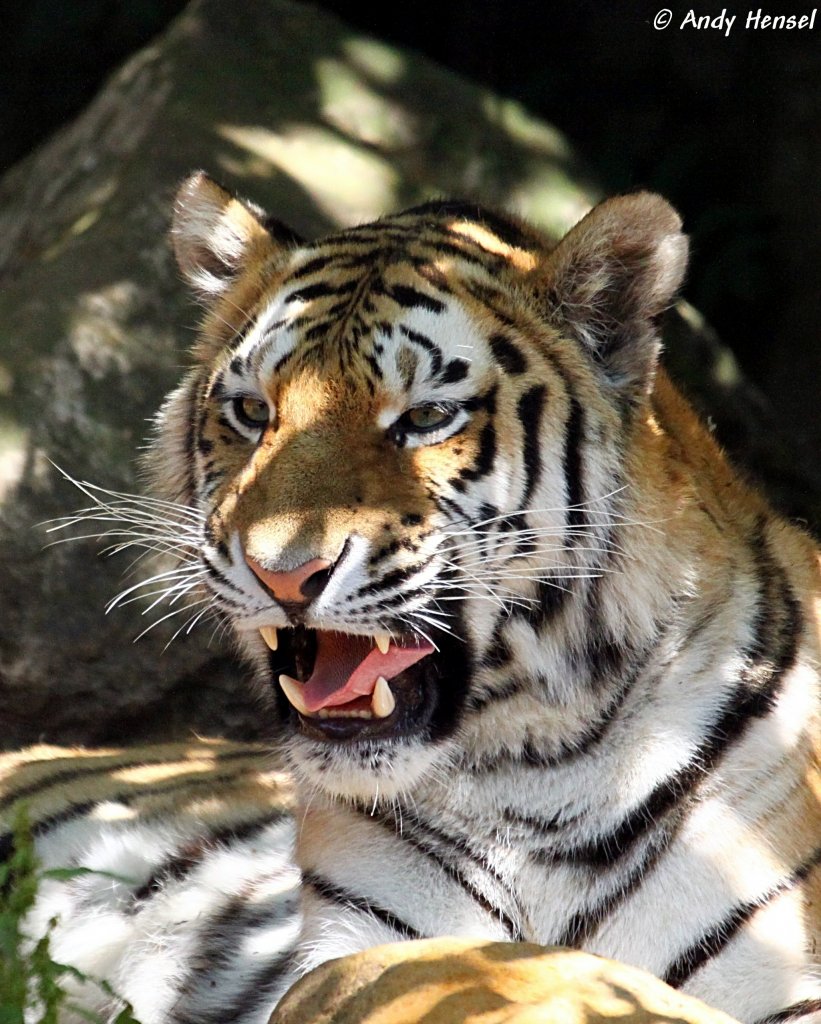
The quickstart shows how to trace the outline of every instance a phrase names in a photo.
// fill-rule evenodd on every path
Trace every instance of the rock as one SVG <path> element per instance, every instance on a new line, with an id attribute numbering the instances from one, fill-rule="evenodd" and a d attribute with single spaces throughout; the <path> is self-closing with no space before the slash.
<path id="1" fill-rule="evenodd" d="M 642 970 L 577 951 L 545 948 L 537 945 L 453 939 L 433 939 L 387 945 L 322 964 L 294 986 L 281 1001 L 268 1024 L 538 1024 L 603 1024 L 617 1019 L 622 1024 L 674 1023 L 678 1024 L 732 1024 L 732 1018 L 678 992 Z"/>

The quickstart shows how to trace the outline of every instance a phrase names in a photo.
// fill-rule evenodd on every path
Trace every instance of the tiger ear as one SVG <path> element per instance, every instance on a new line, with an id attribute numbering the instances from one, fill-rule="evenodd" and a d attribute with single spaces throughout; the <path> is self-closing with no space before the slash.
<path id="1" fill-rule="evenodd" d="M 648 192 L 613 198 L 598 205 L 564 237 L 548 259 L 539 288 L 547 301 L 549 319 L 564 331 L 568 329 L 604 371 L 607 380 L 629 399 L 650 388 L 661 345 L 655 320 L 672 304 L 686 269 L 688 245 L 679 216 L 663 198 Z"/>
<path id="2" fill-rule="evenodd" d="M 188 177 L 179 188 L 175 201 L 171 232 L 172 243 L 179 268 L 190 285 L 205 298 L 214 298 L 225 292 L 246 267 L 261 264 L 285 249 L 301 242 L 300 238 L 286 226 L 268 217 L 260 207 L 234 196 L 200 170 Z"/>

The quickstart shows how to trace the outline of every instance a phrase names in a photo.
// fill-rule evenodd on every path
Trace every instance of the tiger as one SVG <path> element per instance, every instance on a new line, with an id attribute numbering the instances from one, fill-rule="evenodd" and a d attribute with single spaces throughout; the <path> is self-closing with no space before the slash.
<path id="1" fill-rule="evenodd" d="M 746 1024 L 821 1023 L 821 773 L 819 769 L 819 557 L 811 537 L 786 519 L 734 468 L 660 363 L 664 315 L 679 295 L 689 252 L 680 217 L 662 197 L 641 191 L 600 202 L 558 242 L 513 215 L 464 200 L 434 200 L 311 242 L 199 171 L 181 184 L 170 234 L 179 270 L 204 308 L 191 367 L 158 412 L 148 464 L 151 499 L 87 490 L 105 516 L 134 524 L 134 544 L 174 551 L 179 568 L 147 582 L 189 613 L 188 628 L 210 615 L 230 629 L 278 735 L 276 747 L 295 789 L 292 839 L 244 855 L 272 861 L 260 874 L 291 890 L 288 841 L 299 873 L 298 926 L 278 908 L 266 944 L 257 936 L 252 968 L 224 971 L 264 917 L 249 911 L 225 862 L 225 899 L 201 928 L 216 966 L 200 957 L 198 974 L 167 964 L 146 1006 L 134 1005 L 144 1022 L 264 1021 L 293 979 L 330 959 L 390 942 L 448 935 L 569 947 L 632 964 Z M 142 901 L 126 900 L 131 919 L 184 884 L 170 868 L 154 888 L 138 877 Z"/>

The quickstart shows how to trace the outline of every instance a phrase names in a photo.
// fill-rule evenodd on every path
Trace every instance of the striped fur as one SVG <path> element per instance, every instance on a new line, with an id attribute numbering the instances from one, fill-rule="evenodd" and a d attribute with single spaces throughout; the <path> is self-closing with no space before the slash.
<path id="1" fill-rule="evenodd" d="M 293 786 L 266 749 L 256 746 L 195 739 L 188 743 L 124 750 L 89 751 L 39 747 L 0 757 L 0 860 L 12 848 L 11 826 L 17 802 L 25 801 L 44 869 L 85 867 L 101 873 L 42 881 L 37 904 L 24 925 L 28 936 L 43 935 L 51 918 L 58 917 L 50 945 L 53 959 L 75 966 L 91 979 L 105 979 L 119 997 L 130 1000 L 142 1024 L 226 1020 L 225 1006 L 243 1007 L 244 1020 L 264 1023 L 281 992 L 290 949 L 299 929 L 299 874 L 293 863 Z M 122 1006 L 93 981 L 81 985 L 68 975 L 62 982 L 71 992 L 71 1003 L 112 1018 Z M 63 1019 L 72 1023 L 89 1019 L 67 1009 Z"/>
<path id="2" fill-rule="evenodd" d="M 207 302 L 195 366 L 162 410 L 151 469 L 162 501 L 173 502 L 165 543 L 187 522 L 179 543 L 184 572 L 168 584 L 169 597 L 204 592 L 190 614 L 229 621 L 283 727 L 283 751 L 297 784 L 303 925 L 292 959 L 298 970 L 380 942 L 447 934 L 570 945 L 636 964 L 745 1022 L 820 1021 L 821 823 L 818 753 L 818 558 L 809 538 L 777 516 L 741 481 L 658 364 L 657 319 L 672 300 L 684 270 L 686 247 L 676 214 L 656 196 L 615 199 L 595 209 L 558 247 L 515 221 L 466 204 L 431 204 L 303 246 L 200 174 L 180 191 L 174 234 L 180 266 Z M 428 637 L 437 647 L 398 688 L 399 711 L 334 738 L 289 707 L 275 679 L 291 671 L 293 624 L 305 631 Z M 245 560 L 284 572 L 318 557 L 333 565 L 322 591 L 303 612 L 273 600 Z M 436 406 L 442 425 L 424 433 L 409 425 L 409 411 Z M 245 420 L 243 398 L 270 412 L 264 427 Z M 280 629 L 280 649 L 268 651 L 258 629 Z"/>

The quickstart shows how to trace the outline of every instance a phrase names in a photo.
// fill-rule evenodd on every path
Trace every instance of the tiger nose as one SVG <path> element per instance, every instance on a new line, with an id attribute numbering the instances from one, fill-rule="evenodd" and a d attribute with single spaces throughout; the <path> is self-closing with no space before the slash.
<path id="1" fill-rule="evenodd" d="M 282 603 L 304 605 L 320 595 L 329 580 L 333 563 L 323 558 L 314 558 L 289 571 L 274 571 L 267 569 L 251 557 L 246 555 L 246 562 L 259 580 L 263 582 L 277 600 Z"/>

